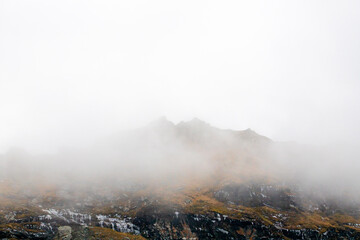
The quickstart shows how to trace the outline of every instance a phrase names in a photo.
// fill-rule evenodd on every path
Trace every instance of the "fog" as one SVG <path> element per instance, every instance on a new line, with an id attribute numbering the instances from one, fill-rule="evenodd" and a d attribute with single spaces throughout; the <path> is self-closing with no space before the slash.
<path id="1" fill-rule="evenodd" d="M 311 194 L 322 198 L 339 199 L 347 201 L 360 201 L 359 173 L 358 175 L 360 151 L 349 146 L 321 146 L 300 144 L 292 142 L 276 142 L 249 129 L 238 131 L 220 129 L 198 119 L 175 124 L 163 117 L 143 127 L 119 132 L 115 135 L 101 139 L 88 146 L 64 149 L 56 153 L 48 154 L 37 154 L 14 148 L 0 156 L 0 181 L 8 181 L 29 192 L 35 192 L 47 185 L 57 189 L 76 190 L 78 194 L 85 192 L 97 192 L 101 189 L 109 189 L 116 192 L 141 188 L 151 188 L 154 194 L 165 194 L 181 188 L 215 188 L 229 184 L 274 184 L 300 191 L 300 196 Z M 344 194 L 349 198 L 343 199 Z"/>
<path id="2" fill-rule="evenodd" d="M 358 144 L 359 140 L 359 61 L 360 51 L 358 43 L 360 39 L 358 1 L 344 1 L 340 4 L 336 1 L 296 2 L 278 1 L 271 3 L 264 1 L 246 2 L 230 1 L 225 4 L 214 1 L 183 1 L 176 3 L 165 1 L 133 1 L 129 3 L 110 1 L 104 3 L 88 1 L 25 1 L 1 1 L 0 14 L 0 151 L 5 152 L 11 147 L 17 146 L 39 152 L 55 152 L 60 148 L 94 142 L 97 137 L 110 135 L 119 130 L 140 127 L 164 114 L 175 123 L 197 117 L 222 128 L 239 129 L 252 128 L 274 140 L 318 144 Z"/>
<path id="3" fill-rule="evenodd" d="M 300 2 L 278 1 L 225 2 L 209 1 L 132 1 L 128 3 L 116 1 L 4 1 L 0 5 L 0 177 L 34 185 L 45 182 L 62 185 L 93 184 L 121 187 L 129 183 L 151 183 L 175 186 L 193 182 L 210 184 L 217 181 L 252 181 L 259 179 L 296 184 L 308 189 L 320 189 L 338 196 L 349 191 L 359 195 L 360 145 L 360 67 L 360 17 L 358 13 L 360 1 L 313 1 Z M 192 126 L 186 124 L 195 117 L 207 122 Z M 253 132 L 249 128 L 264 136 L 252 141 Z M 171 121 L 154 121 L 164 115 Z"/>

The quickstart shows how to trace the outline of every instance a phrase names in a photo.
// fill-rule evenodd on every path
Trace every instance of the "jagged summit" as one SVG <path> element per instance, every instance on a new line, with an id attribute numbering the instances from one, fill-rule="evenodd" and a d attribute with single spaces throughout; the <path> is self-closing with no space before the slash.
<path id="1" fill-rule="evenodd" d="M 237 135 L 244 139 L 245 139 L 252 142 L 257 142 L 270 143 L 272 140 L 269 138 L 265 136 L 259 134 L 250 128 L 248 128 L 248 129 L 240 131 L 237 132 Z"/>
<path id="2" fill-rule="evenodd" d="M 199 119 L 200 118 L 193 118 L 192 120 L 188 121 L 182 121 L 176 125 L 179 127 L 188 127 L 205 128 L 210 127 L 212 126 L 208 123 L 204 121 Z"/>
<path id="3" fill-rule="evenodd" d="M 252 129 L 248 128 L 244 130 L 221 129 L 213 126 L 206 122 L 196 117 L 188 121 L 182 121 L 176 124 L 169 120 L 164 116 L 163 116 L 151 122 L 148 127 L 154 130 L 159 129 L 165 129 L 169 130 L 173 132 L 192 134 L 193 135 L 202 133 L 209 137 L 209 134 L 228 133 L 236 135 L 243 139 L 254 141 L 272 141 L 266 137 L 259 134 Z"/>
<path id="4" fill-rule="evenodd" d="M 208 123 L 200 119 L 195 117 L 196 118 L 194 118 L 191 120 L 185 123 L 192 124 L 201 125 L 201 124 L 205 125 L 209 125 Z"/>
<path id="5" fill-rule="evenodd" d="M 248 128 L 239 132 L 243 132 L 241 133 L 251 136 L 262 136 L 260 135 L 256 132 L 250 128 Z"/>
<path id="6" fill-rule="evenodd" d="M 187 144 L 189 143 L 208 148 L 222 148 L 224 144 L 238 144 L 242 146 L 246 144 L 266 145 L 270 143 L 270 139 L 257 133 L 251 129 L 242 130 L 222 129 L 214 126 L 196 117 L 188 121 L 182 121 L 176 124 L 169 120 L 163 116 L 152 122 L 144 128 L 146 129 L 145 134 L 151 133 L 153 137 L 146 136 L 147 141 L 151 142 L 155 135 L 156 137 L 156 141 L 161 139 L 162 142 L 169 144 L 172 142 L 180 141 Z"/>
<path id="7" fill-rule="evenodd" d="M 164 116 L 161 117 L 149 123 L 151 124 L 147 125 L 150 127 L 170 127 L 183 128 L 181 127 L 193 128 L 212 127 L 210 124 L 196 117 L 191 120 L 187 121 L 182 121 L 176 124 L 173 122 L 169 120 Z"/>

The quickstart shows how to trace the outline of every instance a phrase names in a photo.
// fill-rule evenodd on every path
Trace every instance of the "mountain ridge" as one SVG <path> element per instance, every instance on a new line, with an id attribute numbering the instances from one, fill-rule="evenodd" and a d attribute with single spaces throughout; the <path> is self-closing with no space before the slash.
<path id="1" fill-rule="evenodd" d="M 307 172 L 295 165 L 294 161 L 288 161 L 281 165 L 270 154 L 275 142 L 249 129 L 238 131 L 216 128 L 203 121 L 196 119 L 175 124 L 163 117 L 141 128 L 123 132 L 99 146 L 90 147 L 84 152 L 67 153 L 63 155 L 47 156 L 43 159 L 27 154 L 15 154 L 3 155 L 6 176 L 0 175 L 0 238 L 33 239 L 63 239 L 64 235 L 76 240 L 99 239 L 256 239 L 360 239 L 360 204 L 353 198 L 344 199 L 325 194 L 321 185 L 317 187 L 313 181 L 311 188 L 307 188 L 299 182 Z M 294 172 L 286 173 L 293 168 L 301 177 L 293 179 Z"/>

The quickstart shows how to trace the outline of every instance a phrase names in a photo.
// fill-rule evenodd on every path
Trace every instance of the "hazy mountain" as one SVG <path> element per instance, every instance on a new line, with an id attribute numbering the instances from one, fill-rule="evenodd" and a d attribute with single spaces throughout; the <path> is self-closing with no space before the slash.
<path id="1" fill-rule="evenodd" d="M 199 119 L 174 124 L 165 118 L 161 118 L 141 128 L 114 133 L 111 137 L 99 140 L 96 144 L 84 149 L 65 150 L 53 155 L 32 155 L 21 150 L 14 149 L 0 157 L 0 238 L 37 239 L 235 239 L 360 239 L 359 206 L 357 184 L 347 181 L 331 180 L 336 169 L 331 163 L 332 156 L 325 155 L 321 148 L 290 143 L 278 143 L 249 129 L 239 131 L 219 129 Z"/>

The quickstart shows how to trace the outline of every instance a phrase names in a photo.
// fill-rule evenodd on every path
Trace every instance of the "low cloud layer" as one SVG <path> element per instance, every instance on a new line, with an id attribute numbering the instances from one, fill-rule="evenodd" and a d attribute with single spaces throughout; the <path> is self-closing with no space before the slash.
<path id="1" fill-rule="evenodd" d="M 292 143 L 277 142 L 258 134 L 250 129 L 241 131 L 225 130 L 217 128 L 197 119 L 187 122 L 173 123 L 163 118 L 141 128 L 124 131 L 82 149 L 64 150 L 56 154 L 31 154 L 19 149 L 14 149 L 2 155 L 0 159 L 1 168 L 0 174 L 1 178 L 13 181 L 24 186 L 41 187 L 45 182 L 53 186 L 81 189 L 88 191 L 104 186 L 117 190 L 138 185 L 164 187 L 168 189 L 176 189 L 182 186 L 215 186 L 233 182 L 247 184 L 252 182 L 281 184 L 298 188 L 303 192 L 314 193 L 324 196 L 339 198 L 344 194 L 356 200 L 360 195 L 358 168 L 359 152 L 354 149 L 336 146 L 330 148 Z"/>

